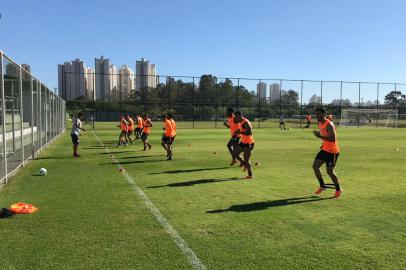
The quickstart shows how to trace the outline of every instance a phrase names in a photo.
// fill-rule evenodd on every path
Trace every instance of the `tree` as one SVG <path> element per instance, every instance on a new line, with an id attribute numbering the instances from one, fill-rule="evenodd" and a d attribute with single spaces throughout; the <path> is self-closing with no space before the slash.
<path id="1" fill-rule="evenodd" d="M 400 104 L 406 104 L 406 95 L 401 95 L 403 94 L 399 91 L 392 91 L 386 95 L 385 98 L 385 104 L 389 105 L 394 106 L 394 107 L 399 105 Z"/>

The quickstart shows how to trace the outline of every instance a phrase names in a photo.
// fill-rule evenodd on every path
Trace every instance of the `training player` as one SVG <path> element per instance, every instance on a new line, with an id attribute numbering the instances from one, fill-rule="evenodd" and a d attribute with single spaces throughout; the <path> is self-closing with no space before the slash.
<path id="1" fill-rule="evenodd" d="M 244 178 L 249 179 L 253 178 L 250 160 L 252 150 L 254 149 L 254 139 L 252 133 L 252 126 L 249 120 L 243 117 L 242 113 L 239 111 L 234 112 L 234 118 L 235 122 L 240 124 L 240 129 L 236 130 L 234 134 L 241 135 L 241 141 L 236 149 L 235 148 L 234 157 L 242 163 L 244 167 L 244 171 L 247 170 L 249 174 Z M 240 155 L 243 151 L 243 160 Z"/>
<path id="2" fill-rule="evenodd" d="M 170 143 L 170 149 L 173 157 L 173 145 L 175 138 L 177 134 L 177 128 L 175 120 L 173 119 L 173 115 L 169 113 L 167 115 L 168 120 L 171 121 L 172 127 L 172 135 Z"/>
<path id="3" fill-rule="evenodd" d="M 280 116 L 279 127 L 282 131 L 282 129 L 285 130 L 286 130 L 286 124 L 285 126 L 284 116 L 281 114 Z"/>
<path id="4" fill-rule="evenodd" d="M 142 133 L 143 127 L 143 120 L 141 116 L 140 115 L 136 115 L 137 122 L 137 126 L 135 130 L 136 132 L 135 131 L 136 138 L 134 139 L 140 139 Z"/>
<path id="5" fill-rule="evenodd" d="M 83 120 L 83 113 L 81 112 L 79 112 L 76 117 L 74 117 L 72 122 L 71 137 L 73 145 L 73 158 L 80 157 L 80 156 L 78 153 L 78 148 L 80 140 L 79 141 L 79 136 L 81 136 L 81 131 L 85 131 L 84 127 L 83 129 L 82 127 L 81 120 Z"/>
<path id="6" fill-rule="evenodd" d="M 232 108 L 228 108 L 227 111 L 227 119 L 223 124 L 228 128 L 229 128 L 231 133 L 231 137 L 228 143 L 227 142 L 227 147 L 229 151 L 232 158 L 232 160 L 230 164 L 230 166 L 232 166 L 237 163 L 236 158 L 234 155 L 234 153 L 238 147 L 239 142 L 241 137 L 241 134 L 235 134 L 235 131 L 239 129 L 240 128 L 240 124 L 239 123 L 235 123 L 234 118 L 234 112 Z"/>
<path id="7" fill-rule="evenodd" d="M 148 140 L 149 133 L 150 135 L 151 127 L 153 126 L 148 114 L 144 114 L 142 118 L 143 120 L 143 130 L 141 136 L 141 140 L 143 141 L 144 147 L 143 151 L 147 151 L 147 146 L 149 151 L 152 147 Z"/>
<path id="8" fill-rule="evenodd" d="M 309 113 L 308 113 L 305 118 L 307 123 L 306 124 L 306 128 L 310 128 L 312 117 Z"/>
<path id="9" fill-rule="evenodd" d="M 126 116 L 127 125 L 128 123 L 127 130 L 127 140 L 132 144 L 133 144 L 133 140 L 132 140 L 131 136 L 134 131 L 134 121 L 130 115 L 128 113 Z"/>
<path id="10" fill-rule="evenodd" d="M 161 146 L 162 144 L 162 146 L 165 150 L 167 154 L 167 160 L 172 160 L 171 141 L 174 135 L 173 132 L 173 127 L 172 123 L 166 114 L 165 116 L 164 114 L 163 119 L 164 129 L 165 131 L 162 136 Z"/>
<path id="11" fill-rule="evenodd" d="M 333 121 L 333 117 L 332 113 L 330 113 L 327 115 L 327 119 L 331 121 Z"/>
<path id="12" fill-rule="evenodd" d="M 337 142 L 336 129 L 334 125 L 331 121 L 326 118 L 326 110 L 323 108 L 316 108 L 316 115 L 319 122 L 318 127 L 320 131 L 313 131 L 314 135 L 318 138 L 322 139 L 322 144 L 321 149 L 314 160 L 313 167 L 314 172 L 319 182 L 320 186 L 315 194 L 319 194 L 325 190 L 326 190 L 327 186 L 324 182 L 322 174 L 319 168 L 326 162 L 326 170 L 333 182 L 336 190 L 335 195 L 336 198 L 340 197 L 342 191 L 340 187 L 338 178 L 334 170 L 339 154 L 339 147 Z"/>
<path id="13" fill-rule="evenodd" d="M 120 133 L 118 142 L 117 147 L 120 147 L 121 143 L 125 143 L 123 144 L 128 145 L 127 133 L 128 131 L 128 124 L 124 116 L 122 114 L 120 117 L 120 125 L 118 125 L 121 131 Z"/>

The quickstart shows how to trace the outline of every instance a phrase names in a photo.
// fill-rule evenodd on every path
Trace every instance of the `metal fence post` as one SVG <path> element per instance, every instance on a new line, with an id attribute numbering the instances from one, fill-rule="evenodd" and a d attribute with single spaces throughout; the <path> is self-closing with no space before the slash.
<path id="1" fill-rule="evenodd" d="M 2 131 L 3 147 L 2 152 L 3 150 L 3 157 L 5 176 L 5 183 L 8 183 L 7 161 L 7 157 L 6 138 L 6 124 L 5 126 L 6 118 L 6 112 L 5 108 L 6 104 L 5 99 L 4 83 L 3 64 L 3 53 L 4 52 L 0 51 L 0 78 L 1 82 L 0 82 L 2 102 Z"/>
<path id="2" fill-rule="evenodd" d="M 24 142 L 23 137 L 24 137 L 23 130 L 23 95 L 22 76 L 22 69 L 20 65 L 19 67 L 19 87 L 20 105 L 20 140 L 21 150 L 22 166 L 26 165 L 25 164 L 24 160 L 25 160 Z"/>
<path id="3" fill-rule="evenodd" d="M 217 122 L 218 106 L 218 98 L 217 100 L 218 92 L 218 84 L 217 77 L 215 77 L 215 128 L 217 128 Z"/>
<path id="4" fill-rule="evenodd" d="M 358 95 L 359 93 L 358 102 L 358 109 L 362 108 L 361 107 L 361 82 L 358 82 Z M 360 126 L 360 122 L 359 120 L 357 121 L 358 127 L 359 128 Z"/>
<path id="5" fill-rule="evenodd" d="M 39 144 L 38 151 L 40 151 L 41 150 L 43 146 L 42 133 L 42 97 L 41 99 L 42 93 L 42 86 L 40 81 L 38 81 L 38 85 L 37 90 L 38 109 L 39 115 L 38 114 L 37 132 L 39 139 Z"/>
<path id="6" fill-rule="evenodd" d="M 279 91 L 279 101 L 280 109 L 279 120 L 282 115 L 282 86 L 283 80 L 280 80 Z"/>
<path id="7" fill-rule="evenodd" d="M 192 127 L 194 130 L 195 126 L 195 77 L 193 77 L 192 80 L 193 81 L 192 84 L 192 102 L 193 112 Z"/>
<path id="8" fill-rule="evenodd" d="M 341 80 L 340 85 L 340 99 L 339 103 L 340 109 L 340 123 L 341 121 L 342 105 L 342 93 L 343 87 L 343 83 Z"/>
<path id="9" fill-rule="evenodd" d="M 30 76 L 30 86 L 31 106 L 31 128 L 32 150 L 32 159 L 34 159 L 35 153 L 35 147 L 34 138 L 35 140 L 34 133 L 34 102 L 33 85 L 33 79 L 31 75 Z"/>
<path id="10" fill-rule="evenodd" d="M 320 81 L 320 94 L 321 94 L 320 98 L 320 102 L 321 104 L 319 105 L 323 106 L 323 81 Z"/>
<path id="11" fill-rule="evenodd" d="M 303 101 L 302 103 L 303 99 L 303 85 L 304 83 L 302 79 L 301 84 L 301 94 L 300 109 L 300 128 L 302 128 L 303 112 Z"/>
<path id="12" fill-rule="evenodd" d="M 377 86 L 377 93 L 376 108 L 376 128 L 378 128 L 378 124 L 379 112 L 378 113 L 379 107 L 379 94 L 380 88 L 380 84 L 378 81 Z"/>

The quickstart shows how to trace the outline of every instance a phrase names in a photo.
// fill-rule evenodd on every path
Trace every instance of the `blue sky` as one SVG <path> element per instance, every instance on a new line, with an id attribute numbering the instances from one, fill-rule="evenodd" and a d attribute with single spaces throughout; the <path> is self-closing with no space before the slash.
<path id="1" fill-rule="evenodd" d="M 197 75 L 207 73 L 229 77 L 281 78 L 331 80 L 406 82 L 406 27 L 406 1 L 342 0 L 329 1 L 315 0 L 268 1 L 264 0 L 241 1 L 237 0 L 212 0 L 198 1 L 186 0 L 156 1 L 104 0 L 91 1 L 77 0 L 45 0 L 37 1 L 15 0 L 1 0 L 0 11 L 2 15 L 0 22 L 0 48 L 19 63 L 28 63 L 35 74 L 51 88 L 57 86 L 57 64 L 76 58 L 83 59 L 88 66 L 94 66 L 94 58 L 103 55 L 119 66 L 127 64 L 134 68 L 135 60 L 145 56 L 157 65 L 158 74 Z M 365 99 L 375 99 L 365 87 Z"/>

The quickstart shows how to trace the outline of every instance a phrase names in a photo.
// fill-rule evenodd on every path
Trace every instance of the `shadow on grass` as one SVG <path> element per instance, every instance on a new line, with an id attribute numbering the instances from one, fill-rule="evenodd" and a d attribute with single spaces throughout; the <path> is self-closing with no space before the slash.
<path id="1" fill-rule="evenodd" d="M 248 212 L 261 210 L 265 210 L 269 208 L 283 206 L 298 204 L 313 202 L 321 201 L 325 200 L 334 199 L 334 197 L 322 198 L 315 196 L 306 196 L 308 197 L 292 198 L 270 201 L 256 202 L 247 204 L 235 205 L 232 206 L 227 209 L 221 209 L 206 211 L 206 213 L 213 213 L 234 212 Z"/>
<path id="2" fill-rule="evenodd" d="M 33 160 L 50 160 L 65 159 L 72 159 L 72 156 L 58 157 L 53 157 L 49 156 L 51 157 L 38 157 Z"/>
<path id="3" fill-rule="evenodd" d="M 130 159 L 141 158 L 156 157 L 161 157 L 165 155 L 143 155 L 139 156 L 135 155 L 135 156 L 122 157 L 118 157 L 119 160 L 124 159 Z"/>
<path id="4" fill-rule="evenodd" d="M 189 181 L 183 182 L 173 183 L 165 185 L 152 186 L 146 187 L 148 188 L 152 188 L 171 187 L 183 187 L 196 185 L 200 184 L 204 184 L 221 182 L 232 181 L 240 180 L 243 178 L 233 177 L 231 178 L 211 179 L 202 179 Z"/>
<path id="5" fill-rule="evenodd" d="M 169 174 L 186 173 L 195 172 L 204 171 L 217 170 L 228 169 L 231 167 L 218 167 L 216 168 L 204 168 L 190 169 L 180 170 L 182 169 L 176 170 L 175 170 L 159 172 L 149 173 L 152 174 Z"/>
<path id="6" fill-rule="evenodd" d="M 130 164 L 147 163 L 150 163 L 163 162 L 163 160 L 137 160 L 135 161 L 129 161 L 119 162 L 121 165 Z M 114 162 L 110 162 L 108 163 L 102 163 L 98 165 L 113 165 L 118 164 Z"/>

